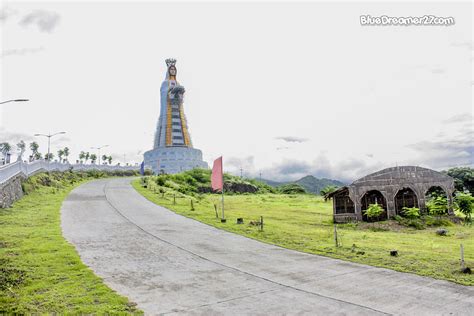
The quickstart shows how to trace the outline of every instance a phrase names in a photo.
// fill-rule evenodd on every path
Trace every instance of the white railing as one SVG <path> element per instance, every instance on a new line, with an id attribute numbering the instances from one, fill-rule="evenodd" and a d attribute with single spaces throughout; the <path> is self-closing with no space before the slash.
<path id="1" fill-rule="evenodd" d="M 101 170 L 99 171 L 132 170 L 139 170 L 140 166 L 120 166 L 89 164 L 74 164 L 54 162 L 49 163 L 44 160 L 38 160 L 30 163 L 19 161 L 13 163 L 0 166 L 0 184 L 5 182 L 14 177 L 21 174 L 26 177 L 28 177 L 42 171 L 64 171 L 72 169 L 74 171 Z"/>

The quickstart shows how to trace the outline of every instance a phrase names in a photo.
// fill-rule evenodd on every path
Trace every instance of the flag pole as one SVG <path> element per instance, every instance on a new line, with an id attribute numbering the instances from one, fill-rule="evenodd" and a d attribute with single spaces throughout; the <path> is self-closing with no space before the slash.
<path id="1" fill-rule="evenodd" d="M 223 164 L 223 158 L 222 160 L 221 168 L 222 180 L 222 220 L 220 221 L 225 221 L 224 204 L 224 181 Z"/>
<path id="2" fill-rule="evenodd" d="M 222 190 L 222 217 L 223 221 L 225 219 L 224 208 L 224 187 Z"/>

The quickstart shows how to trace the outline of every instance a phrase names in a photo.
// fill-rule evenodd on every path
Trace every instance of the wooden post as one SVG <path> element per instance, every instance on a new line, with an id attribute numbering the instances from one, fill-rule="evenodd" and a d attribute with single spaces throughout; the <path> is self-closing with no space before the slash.
<path id="1" fill-rule="evenodd" d="M 337 247 L 339 246 L 337 232 L 337 228 L 335 223 L 334 225 L 334 234 L 335 246 Z"/>
<path id="2" fill-rule="evenodd" d="M 176 202 L 176 194 L 173 194 L 173 203 L 175 206 Z"/>
<path id="3" fill-rule="evenodd" d="M 215 214 L 216 218 L 219 218 L 217 207 L 216 203 L 215 205 L 214 203 Z"/>
<path id="4" fill-rule="evenodd" d="M 264 223 L 263 220 L 263 216 L 261 216 L 260 226 L 262 232 L 263 230 Z"/>
<path id="5" fill-rule="evenodd" d="M 164 196 L 165 192 L 163 190 L 162 192 L 162 198 L 164 198 Z"/>
<path id="6" fill-rule="evenodd" d="M 196 210 L 194 209 L 193 200 L 192 199 L 190 200 L 191 204 L 190 202 L 191 206 L 191 211 L 192 211 Z"/>
<path id="7" fill-rule="evenodd" d="M 221 221 L 224 221 L 225 220 L 224 205 L 224 186 L 222 186 L 222 217 Z"/>
<path id="8" fill-rule="evenodd" d="M 465 267 L 464 257 L 464 253 L 463 244 L 461 244 L 460 247 L 461 263 L 461 270 L 464 271 Z"/>

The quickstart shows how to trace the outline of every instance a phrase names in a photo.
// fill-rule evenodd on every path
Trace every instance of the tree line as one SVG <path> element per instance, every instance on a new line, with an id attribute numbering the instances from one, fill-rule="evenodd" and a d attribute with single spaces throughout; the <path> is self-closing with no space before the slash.
<path id="1" fill-rule="evenodd" d="M 29 143 L 28 147 L 32 154 L 28 157 L 28 161 L 30 162 L 43 159 L 51 161 L 56 157 L 54 153 L 50 152 L 43 155 L 39 150 L 39 144 L 34 141 Z M 10 163 L 10 158 L 14 148 L 10 143 L 6 142 L 2 142 L 0 145 L 0 152 L 3 156 L 3 164 Z M 98 159 L 97 155 L 89 152 L 81 151 L 76 162 L 81 163 L 88 163 L 89 161 L 94 165 Z M 59 162 L 64 163 L 69 163 L 70 150 L 67 146 L 57 151 L 57 157 Z M 23 160 L 24 153 L 25 153 L 27 148 L 27 144 L 22 140 L 15 145 L 18 157 L 17 161 Z M 113 160 L 112 155 L 101 155 L 101 161 L 103 164 L 107 164 L 111 165 Z"/>

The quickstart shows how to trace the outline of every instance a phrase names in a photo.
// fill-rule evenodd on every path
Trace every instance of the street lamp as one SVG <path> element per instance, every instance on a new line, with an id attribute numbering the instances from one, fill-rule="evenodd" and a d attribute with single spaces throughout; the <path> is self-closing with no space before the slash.
<path id="1" fill-rule="evenodd" d="M 91 149 L 97 149 L 98 151 L 98 159 L 99 163 L 98 163 L 100 167 L 101 158 L 100 154 L 100 150 L 105 147 L 107 147 L 110 145 L 102 145 L 104 146 L 96 147 L 91 147 Z"/>
<path id="2" fill-rule="evenodd" d="M 30 100 L 28 99 L 12 99 L 14 100 L 9 100 L 1 102 L 0 103 L 1 104 L 12 102 L 25 102 Z"/>
<path id="3" fill-rule="evenodd" d="M 50 134 L 52 133 L 46 134 L 36 134 L 33 136 L 43 136 L 48 138 L 48 151 L 47 158 L 49 164 L 50 162 L 50 145 L 51 137 L 53 137 L 57 135 L 64 134 L 67 132 L 56 132 L 58 133 Z"/>

